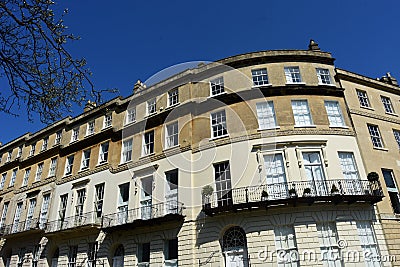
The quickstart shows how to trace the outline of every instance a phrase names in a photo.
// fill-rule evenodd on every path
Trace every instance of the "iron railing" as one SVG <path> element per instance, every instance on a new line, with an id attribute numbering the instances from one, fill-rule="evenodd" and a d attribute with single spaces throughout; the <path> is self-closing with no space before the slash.
<path id="1" fill-rule="evenodd" d="M 43 229 L 43 224 L 42 226 L 39 222 L 39 218 L 31 218 L 24 221 L 22 221 L 8 225 L 4 225 L 6 226 L 0 228 L 0 233 L 3 235 L 8 235 L 23 232 L 32 230 Z"/>
<path id="2" fill-rule="evenodd" d="M 74 216 L 58 219 L 60 220 L 51 221 L 46 224 L 45 232 L 47 233 L 70 229 L 77 227 L 88 225 L 96 225 L 101 226 L 102 218 L 97 216 L 98 212 L 88 212 L 90 213 L 86 213 L 79 215 Z"/>
<path id="3" fill-rule="evenodd" d="M 296 198 L 315 198 L 328 199 L 335 196 L 345 196 L 364 197 L 368 196 L 375 197 L 383 197 L 382 189 L 378 181 L 371 182 L 367 180 L 351 179 L 331 179 L 333 180 L 313 181 L 300 181 L 279 183 L 236 188 L 222 192 L 213 192 L 213 194 L 203 196 L 203 205 L 204 209 L 214 208 L 224 206 L 229 206 L 239 204 L 274 201 L 275 202 L 279 202 L 279 200 L 284 200 Z"/>
<path id="4" fill-rule="evenodd" d="M 103 223 L 102 227 L 104 228 L 127 224 L 139 220 L 147 220 L 164 217 L 164 216 L 172 214 L 178 215 L 182 215 L 183 207 L 183 203 L 176 201 L 169 201 L 151 205 L 143 206 L 139 208 L 132 209 L 111 214 L 105 215 L 103 219 Z"/>

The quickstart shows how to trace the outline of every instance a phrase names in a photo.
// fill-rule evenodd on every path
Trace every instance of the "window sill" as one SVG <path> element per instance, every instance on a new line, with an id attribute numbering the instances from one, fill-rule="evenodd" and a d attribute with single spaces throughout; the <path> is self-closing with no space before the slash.
<path id="1" fill-rule="evenodd" d="M 142 155 L 141 156 L 139 159 L 144 159 L 151 156 L 155 155 L 156 154 L 153 152 L 148 154 Z"/>
<path id="2" fill-rule="evenodd" d="M 103 127 L 101 131 L 106 131 L 108 129 L 112 128 L 112 125 L 104 127 Z"/>
<path id="3" fill-rule="evenodd" d="M 327 86 L 336 87 L 336 85 L 332 83 L 328 84 L 320 83 L 317 84 L 320 86 Z"/>
<path id="4" fill-rule="evenodd" d="M 71 177 L 72 175 L 72 173 L 68 174 L 65 174 L 63 178 Z"/>
<path id="5" fill-rule="evenodd" d="M 286 85 L 306 85 L 306 83 L 304 82 L 286 82 Z"/>
<path id="6" fill-rule="evenodd" d="M 177 145 L 173 146 L 172 146 L 164 149 L 163 152 L 166 152 L 180 147 L 180 144 Z"/>
<path id="7" fill-rule="evenodd" d="M 165 109 L 166 110 L 172 109 L 173 108 L 181 104 L 180 103 L 180 102 L 177 103 L 172 105 L 168 105 Z"/>
<path id="8" fill-rule="evenodd" d="M 273 130 L 280 129 L 280 126 L 274 126 L 276 127 L 264 128 L 258 128 L 257 131 Z"/>
<path id="9" fill-rule="evenodd" d="M 101 166 L 106 164 L 109 162 L 107 161 L 102 161 L 98 163 L 97 166 Z"/>
<path id="10" fill-rule="evenodd" d="M 336 129 L 334 128 L 343 129 L 349 129 L 349 126 L 344 126 L 346 125 L 342 126 L 328 126 L 331 128 Z"/>
<path id="11" fill-rule="evenodd" d="M 395 113 L 385 112 L 385 114 L 392 116 L 398 117 L 398 114 Z"/>
<path id="12" fill-rule="evenodd" d="M 250 88 L 256 89 L 264 87 L 270 87 L 273 85 L 269 83 L 265 84 L 259 85 L 254 85 Z"/>
<path id="13" fill-rule="evenodd" d="M 212 141 L 225 138 L 230 136 L 228 135 L 230 134 L 226 134 L 224 135 L 215 137 L 209 138 L 209 141 Z"/>
<path id="14" fill-rule="evenodd" d="M 212 98 L 217 97 L 222 95 L 226 95 L 227 94 L 224 90 L 224 92 L 217 94 L 212 95 L 210 92 L 210 96 L 206 98 Z"/>
<path id="15" fill-rule="evenodd" d="M 156 113 L 158 112 L 152 112 L 154 113 L 147 114 L 143 117 L 146 118 L 144 119 L 152 117 L 158 114 Z"/>
<path id="16" fill-rule="evenodd" d="M 78 172 L 79 173 L 81 173 L 89 169 L 89 167 L 83 167 L 85 168 L 81 168 Z"/>
<path id="17" fill-rule="evenodd" d="M 385 152 L 390 151 L 386 148 L 382 147 L 383 148 L 379 147 L 374 147 L 372 148 L 376 150 L 387 151 Z"/>
<path id="18" fill-rule="evenodd" d="M 294 128 L 316 128 L 316 125 L 294 125 Z"/>
<path id="19" fill-rule="evenodd" d="M 365 109 L 372 111 L 373 111 L 375 110 L 371 107 L 361 106 L 359 107 Z"/>
<path id="20" fill-rule="evenodd" d="M 128 122 L 124 124 L 124 128 L 125 127 L 132 125 L 137 121 L 135 119 L 134 121 Z"/>
<path id="21" fill-rule="evenodd" d="M 88 138 L 94 135 L 96 133 L 92 132 L 94 133 L 86 134 L 84 138 Z"/>
<path id="22" fill-rule="evenodd" d="M 76 140 L 74 140 L 69 143 L 71 144 L 76 143 L 80 140 L 78 139 Z"/>
<path id="23" fill-rule="evenodd" d="M 131 160 L 127 161 L 124 161 L 119 163 L 119 165 L 123 165 L 131 162 L 133 161 Z"/>

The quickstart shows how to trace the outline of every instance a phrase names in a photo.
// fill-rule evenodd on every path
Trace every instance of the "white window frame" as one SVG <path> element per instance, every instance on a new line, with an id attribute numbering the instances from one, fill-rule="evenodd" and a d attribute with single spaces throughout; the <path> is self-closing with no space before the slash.
<path id="1" fill-rule="evenodd" d="M 331 127 L 345 127 L 344 117 L 343 116 L 340 105 L 338 101 L 330 100 L 326 100 L 325 99 L 324 104 L 327 114 L 330 126 Z"/>
<path id="2" fill-rule="evenodd" d="M 94 134 L 95 130 L 95 122 L 93 119 L 91 122 L 90 120 L 87 124 L 87 127 L 86 136 L 90 136 L 90 135 Z"/>
<path id="3" fill-rule="evenodd" d="M 39 218 L 39 225 L 40 229 L 44 229 L 45 226 L 47 221 L 49 208 L 50 200 L 50 193 L 46 193 L 48 194 L 44 194 L 43 197 L 40 213 Z"/>
<path id="4" fill-rule="evenodd" d="M 400 148 L 400 131 L 395 129 L 393 129 L 393 134 L 396 141 L 398 145 L 399 150 Z"/>
<path id="5" fill-rule="evenodd" d="M 308 101 L 304 99 L 294 99 L 296 100 L 291 100 L 291 105 L 293 113 L 295 123 L 294 127 L 314 127 L 311 112 L 309 108 Z"/>
<path id="6" fill-rule="evenodd" d="M 178 121 L 176 121 L 169 124 L 165 125 L 165 146 L 166 148 L 170 148 L 175 147 L 179 145 L 179 132 Z"/>
<path id="7" fill-rule="evenodd" d="M 320 242 L 321 257 L 321 261 L 328 266 L 332 266 L 334 267 L 339 266 L 343 266 L 340 255 L 341 255 L 340 249 L 338 245 L 338 241 L 340 240 L 338 236 L 336 224 L 335 222 L 318 222 L 317 225 L 317 229 Z"/>
<path id="8" fill-rule="evenodd" d="M 42 176 L 44 164 L 43 161 L 41 164 L 40 162 L 37 166 L 37 168 L 35 176 L 35 181 L 40 181 L 40 180 Z"/>
<path id="9" fill-rule="evenodd" d="M 17 173 L 18 169 L 13 169 L 11 176 L 10 183 L 9 182 L 9 187 L 10 187 L 14 186 Z"/>
<path id="10" fill-rule="evenodd" d="M 224 137 L 229 135 L 228 134 L 227 123 L 227 119 L 225 110 L 219 110 L 221 111 L 217 111 L 210 113 L 211 136 L 211 139 Z"/>
<path id="11" fill-rule="evenodd" d="M 5 225 L 7 216 L 7 214 L 10 202 L 5 202 L 3 205 L 3 209 L 1 215 L 2 213 L 0 220 L 0 229 L 1 229 L 6 226 Z"/>
<path id="12" fill-rule="evenodd" d="M 75 127 L 77 128 L 72 129 L 71 142 L 74 142 L 79 140 L 79 127 Z"/>
<path id="13" fill-rule="evenodd" d="M 96 217 L 99 218 L 102 216 L 104 203 L 104 199 L 105 183 L 95 184 L 95 207 Z"/>
<path id="14" fill-rule="evenodd" d="M 280 255 L 277 258 L 277 267 L 283 267 L 290 266 L 292 267 L 299 266 L 299 255 L 297 246 L 295 230 L 293 225 L 281 225 L 274 227 L 274 234 L 276 251 L 276 255 Z M 294 258 L 295 255 L 298 258 Z"/>
<path id="15" fill-rule="evenodd" d="M 20 146 L 19 145 L 17 153 L 16 158 L 20 158 L 22 155 L 23 148 L 24 147 Z"/>
<path id="16" fill-rule="evenodd" d="M 82 157 L 81 166 L 81 170 L 84 170 L 89 168 L 91 152 L 91 149 L 87 149 L 87 150 L 82 151 Z"/>
<path id="17" fill-rule="evenodd" d="M 48 146 L 49 137 L 47 137 L 42 140 L 42 144 L 41 151 L 43 151 L 47 150 Z"/>
<path id="18" fill-rule="evenodd" d="M 270 129 L 276 129 L 280 127 L 278 126 L 277 125 L 276 116 L 274 106 L 274 102 L 272 101 L 266 101 L 262 102 L 256 103 L 256 108 L 257 116 L 258 120 L 259 130 Z"/>
<path id="19" fill-rule="evenodd" d="M 286 84 L 304 84 L 302 80 L 302 78 L 299 66 L 287 66 L 289 67 L 284 67 L 284 71 L 286 79 Z"/>
<path id="20" fill-rule="evenodd" d="M 168 107 L 174 106 L 178 104 L 179 104 L 179 92 L 178 88 L 174 88 L 176 89 L 173 89 L 169 91 L 168 92 Z"/>
<path id="21" fill-rule="evenodd" d="M 154 144 L 155 146 L 154 137 L 154 130 L 150 130 L 152 131 L 145 132 L 143 135 L 143 139 L 142 140 L 143 144 L 142 149 L 142 156 L 150 155 L 154 153 Z M 148 139 L 147 136 L 152 136 L 152 140 L 146 140 Z"/>
<path id="22" fill-rule="evenodd" d="M 380 95 L 381 99 L 385 112 L 386 113 L 391 114 L 395 114 L 395 112 L 390 98 L 388 97 Z"/>
<path id="23" fill-rule="evenodd" d="M 19 224 L 21 216 L 23 204 L 23 202 L 18 202 L 16 207 L 13 220 L 12 233 L 16 233 L 19 229 Z"/>
<path id="24" fill-rule="evenodd" d="M 367 92 L 363 90 L 357 89 L 356 90 L 357 97 L 359 101 L 360 107 L 367 108 L 371 108 L 371 106 Z"/>
<path id="25" fill-rule="evenodd" d="M 25 169 L 24 177 L 23 178 L 22 186 L 26 186 L 28 183 L 30 174 L 31 168 L 26 168 L 28 169 Z"/>
<path id="26" fill-rule="evenodd" d="M 318 79 L 320 85 L 333 85 L 332 80 L 329 69 L 321 68 L 316 68 L 316 71 Z"/>
<path id="27" fill-rule="evenodd" d="M 76 245 L 72 246 L 69 246 L 68 257 L 68 266 L 66 267 L 76 267 L 77 265 L 77 256 L 78 246 Z"/>
<path id="28" fill-rule="evenodd" d="M 55 145 L 60 144 L 61 142 L 62 136 L 62 132 L 61 130 L 56 132 L 55 141 Z"/>
<path id="29" fill-rule="evenodd" d="M 156 114 L 157 110 L 156 102 L 156 98 L 153 98 L 146 101 L 146 112 L 147 116 L 149 116 L 155 114 Z"/>
<path id="30" fill-rule="evenodd" d="M 36 198 L 30 198 L 29 201 L 29 203 L 27 215 L 25 223 L 25 230 L 29 230 L 33 225 L 32 226 L 32 221 L 34 214 L 36 206 L 37 203 Z"/>
<path id="31" fill-rule="evenodd" d="M 3 189 L 5 184 L 7 173 L 3 173 L 2 176 L 0 183 L 0 189 Z"/>
<path id="32" fill-rule="evenodd" d="M 55 176 L 57 165 L 57 163 L 58 159 L 56 158 L 52 158 L 50 164 L 49 173 L 48 177 L 50 177 Z"/>
<path id="33" fill-rule="evenodd" d="M 112 126 L 112 113 L 108 113 L 104 115 L 103 124 L 103 129 L 107 128 Z"/>
<path id="34" fill-rule="evenodd" d="M 74 159 L 74 155 L 71 155 L 66 158 L 65 171 L 64 176 L 72 175 L 73 169 Z"/>
<path id="35" fill-rule="evenodd" d="M 358 232 L 358 234 L 363 251 L 363 255 L 369 255 L 369 257 L 364 257 L 365 262 L 365 266 L 370 267 L 379 267 L 381 266 L 380 259 L 380 254 L 376 239 L 376 236 L 373 227 L 372 223 L 369 221 L 357 221 L 356 224 Z"/>
<path id="36" fill-rule="evenodd" d="M 210 96 L 215 96 L 220 95 L 225 93 L 224 79 L 223 76 L 221 76 L 214 79 L 210 80 L 209 85 L 210 83 Z"/>
<path id="37" fill-rule="evenodd" d="M 133 138 L 131 138 L 123 140 L 122 145 L 121 162 L 121 163 L 125 163 L 131 161 L 132 161 L 133 151 Z"/>
<path id="38" fill-rule="evenodd" d="M 371 124 L 367 124 L 368 131 L 370 135 L 371 141 L 374 148 L 384 148 L 384 145 L 381 134 L 380 133 L 379 127 L 376 125 Z"/>
<path id="39" fill-rule="evenodd" d="M 109 143 L 110 142 L 105 142 L 101 144 L 100 143 L 99 155 L 99 159 L 98 164 L 102 164 L 108 162 Z"/>
<path id="40" fill-rule="evenodd" d="M 7 154 L 6 162 L 10 162 L 12 158 L 12 151 L 8 151 Z"/>
<path id="41" fill-rule="evenodd" d="M 136 121 L 136 107 L 129 107 L 131 108 L 127 109 L 126 117 L 126 121 L 125 123 L 126 125 L 132 123 Z"/>
<path id="42" fill-rule="evenodd" d="M 266 68 L 261 68 L 259 69 L 255 69 L 251 70 L 253 85 L 253 87 L 265 86 L 269 86 L 270 85 L 269 81 L 268 72 Z"/>
<path id="43" fill-rule="evenodd" d="M 29 156 L 33 156 L 35 153 L 36 147 L 36 143 L 37 142 L 33 143 L 32 142 L 29 154 Z"/>

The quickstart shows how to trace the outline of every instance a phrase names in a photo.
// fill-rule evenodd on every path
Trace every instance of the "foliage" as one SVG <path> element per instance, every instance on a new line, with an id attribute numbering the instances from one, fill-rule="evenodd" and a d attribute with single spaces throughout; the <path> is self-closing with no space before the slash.
<path id="1" fill-rule="evenodd" d="M 203 187 L 202 190 L 202 194 L 203 196 L 207 196 L 212 195 L 213 191 L 213 187 L 209 185 L 207 185 Z"/>
<path id="2" fill-rule="evenodd" d="M 85 67 L 86 63 L 85 59 L 74 59 L 66 49 L 66 42 L 80 39 L 68 32 L 63 20 L 64 16 L 68 12 L 67 8 L 59 17 L 53 10 L 55 3 L 50 0 L 0 0 L 0 79 L 8 82 L 9 90 L 2 89 L 0 93 L 0 112 L 5 112 L 17 116 L 20 109 L 25 106 L 28 116 L 28 120 L 32 120 L 32 113 L 38 113 L 42 122 L 49 123 L 61 118 L 66 112 L 70 112 L 73 104 L 82 105 L 89 97 L 99 103 L 102 91 L 95 90 L 90 78 L 91 72 Z"/>
<path id="3" fill-rule="evenodd" d="M 378 181 L 379 179 L 379 175 L 375 172 L 371 172 L 369 173 L 368 173 L 367 177 L 368 181 L 373 182 Z"/>
<path id="4" fill-rule="evenodd" d="M 335 193 L 339 192 L 339 191 L 335 184 L 333 184 L 331 188 L 331 193 Z"/>

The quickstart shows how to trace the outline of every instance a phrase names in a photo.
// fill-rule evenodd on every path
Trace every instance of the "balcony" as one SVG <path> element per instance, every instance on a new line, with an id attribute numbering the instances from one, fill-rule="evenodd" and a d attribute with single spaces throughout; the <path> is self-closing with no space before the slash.
<path id="1" fill-rule="evenodd" d="M 308 205 L 319 202 L 332 202 L 336 204 L 343 202 L 349 203 L 360 202 L 367 202 L 373 204 L 382 200 L 383 196 L 382 189 L 378 181 L 372 182 L 366 180 L 350 179 L 337 179 L 333 180 L 288 182 L 245 187 L 232 189 L 227 192 L 216 192 L 207 196 L 203 196 L 203 210 L 206 214 L 211 216 L 218 213 L 230 211 L 235 211 L 256 208 L 267 208 L 271 206 L 307 204 Z"/>
<path id="2" fill-rule="evenodd" d="M 13 224 L 4 226 L 0 230 L 1 235 L 4 236 L 17 235 L 19 236 L 24 234 L 28 234 L 30 235 L 36 233 L 40 233 L 44 232 L 45 223 L 44 225 L 40 223 L 38 218 L 31 218 L 33 219 L 28 219 L 25 221 L 18 222 Z"/>
<path id="3" fill-rule="evenodd" d="M 183 210 L 183 203 L 176 201 L 167 201 L 169 202 L 164 202 L 146 206 L 143 206 L 139 208 L 123 211 L 107 215 L 105 215 L 103 219 L 103 223 L 102 227 L 104 231 L 110 231 L 114 229 L 133 229 L 131 228 L 147 225 L 152 225 L 159 224 L 163 222 L 172 221 L 181 221 L 183 218 L 182 212 Z"/>
<path id="4" fill-rule="evenodd" d="M 96 212 L 88 212 L 90 213 L 85 213 L 81 215 L 72 216 L 57 220 L 48 222 L 45 228 L 45 233 L 53 233 L 61 231 L 65 231 L 67 232 L 79 230 L 85 230 L 94 229 L 96 230 L 100 228 L 102 220 L 102 217 L 98 217 Z"/>

